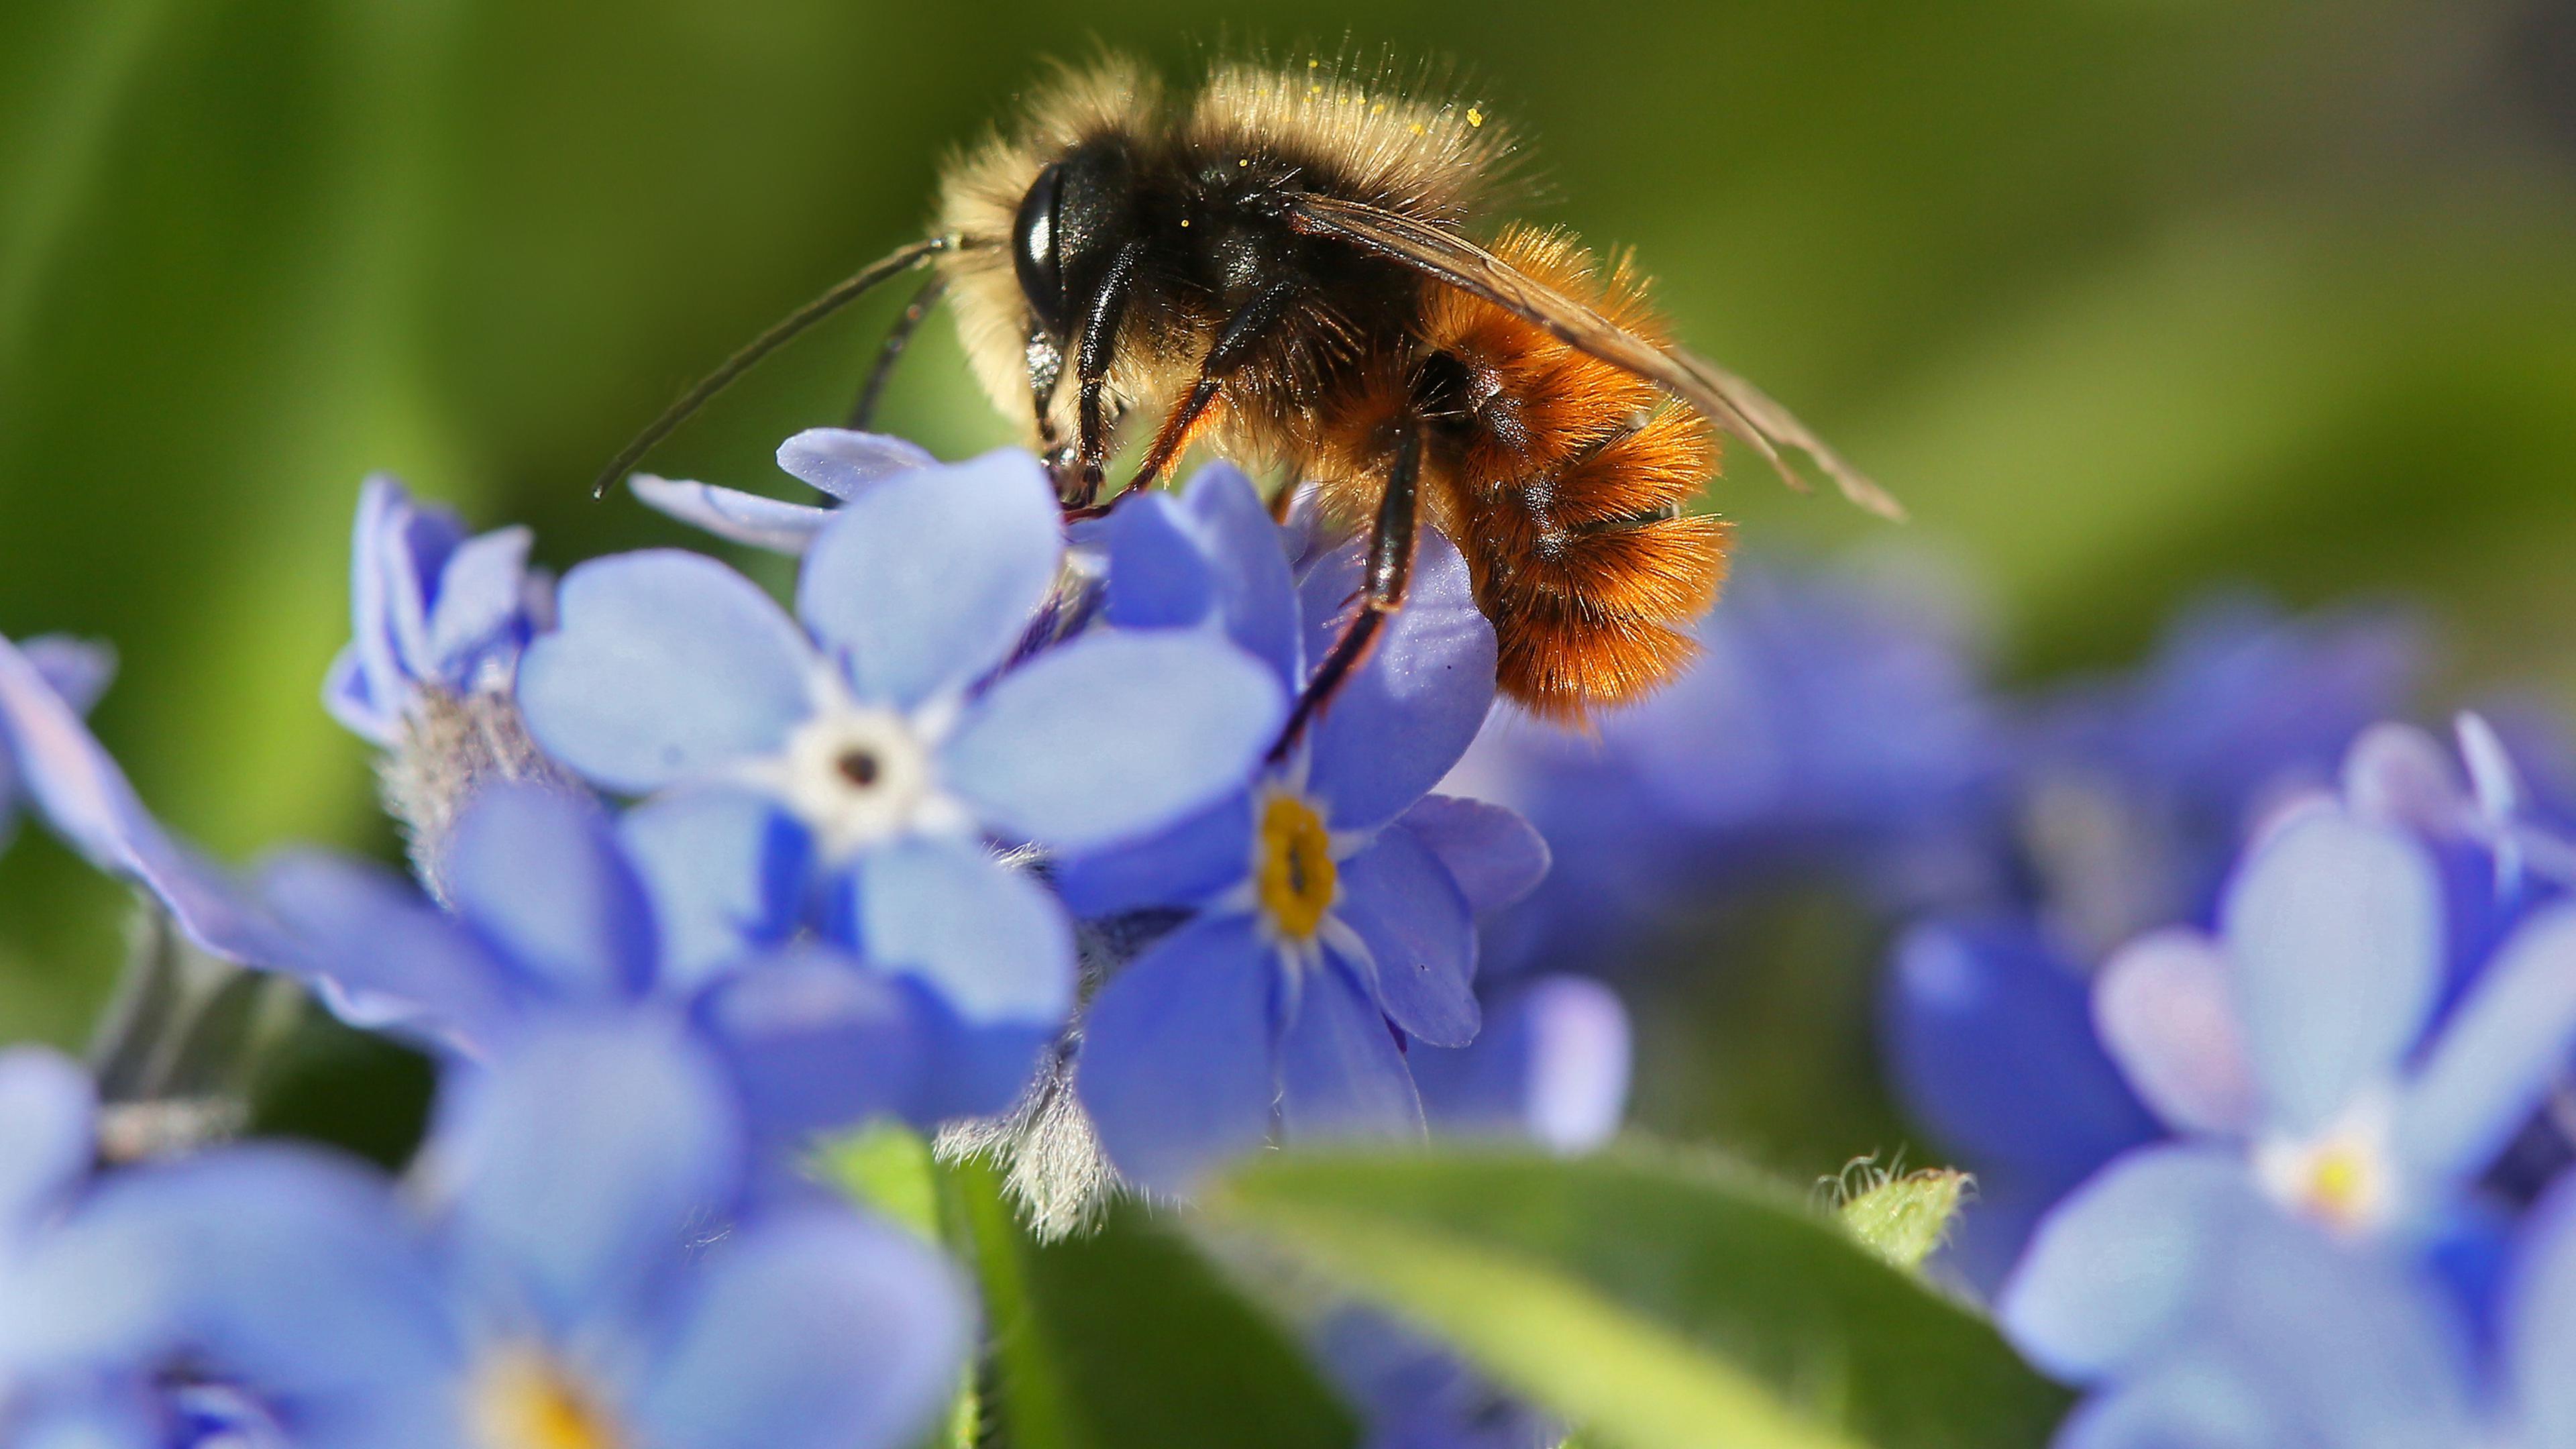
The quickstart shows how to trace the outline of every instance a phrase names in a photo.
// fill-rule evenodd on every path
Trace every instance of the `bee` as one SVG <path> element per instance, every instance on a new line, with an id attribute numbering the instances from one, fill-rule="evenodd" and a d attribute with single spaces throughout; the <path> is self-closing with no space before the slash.
<path id="1" fill-rule="evenodd" d="M 1364 595 L 1298 702 L 1283 747 L 1360 663 L 1406 594 L 1417 528 L 1427 519 L 1460 547 L 1498 642 L 1498 687 L 1538 716 L 1567 721 L 1637 698 L 1676 675 L 1695 653 L 1686 625 L 1714 601 L 1727 567 L 1729 525 L 1685 508 L 1717 471 L 1717 433 L 1739 439 L 1800 488 L 1783 450 L 1803 452 L 1857 504 L 1901 517 L 1894 501 L 1752 384 L 1678 347 L 1627 261 L 1602 261 L 1564 231 L 1490 222 L 1510 190 L 1515 142 L 1483 105 L 1313 59 L 1279 65 L 1219 63 L 1192 94 L 1172 96 L 1143 68 L 1114 59 L 1064 74 L 1030 100 L 1021 118 L 945 168 L 936 231 L 849 279 L 739 352 L 605 471 L 602 486 L 751 362 L 861 293 L 916 267 L 930 274 L 889 336 L 852 421 L 863 426 L 893 362 L 931 308 L 952 300 L 967 356 L 995 406 L 1025 418 L 1072 515 L 1098 512 L 1117 435 L 1132 417 L 1154 422 L 1129 487 L 1151 486 L 1192 446 L 1314 486 L 1328 512 L 1368 531 Z"/>

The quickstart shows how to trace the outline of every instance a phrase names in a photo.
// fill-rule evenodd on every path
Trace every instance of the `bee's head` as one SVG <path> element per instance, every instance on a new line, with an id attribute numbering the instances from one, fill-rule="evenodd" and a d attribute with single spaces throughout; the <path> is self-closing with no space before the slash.
<path id="1" fill-rule="evenodd" d="M 1098 289 L 1110 258 L 1133 227 L 1132 168 L 1125 146 L 1113 138 L 1082 143 L 1041 171 L 1019 203 L 1013 229 L 1012 250 L 1017 278 L 1033 313 L 1052 335 L 1069 340 L 1081 302 Z"/>

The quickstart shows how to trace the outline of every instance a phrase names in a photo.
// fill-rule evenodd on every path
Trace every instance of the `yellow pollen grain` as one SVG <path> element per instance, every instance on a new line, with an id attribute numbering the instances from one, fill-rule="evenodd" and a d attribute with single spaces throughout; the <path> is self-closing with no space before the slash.
<path id="1" fill-rule="evenodd" d="M 1467 112 L 1467 120 L 1471 127 L 1480 127 L 1483 123 L 1484 117 L 1480 109 L 1471 106 Z"/>
<path id="2" fill-rule="evenodd" d="M 494 1361 L 478 1377 L 473 1390 L 472 1420 L 476 1433 L 476 1449 L 620 1449 L 621 1439 L 608 1419 L 552 1364 L 537 1354 L 514 1353 Z"/>
<path id="3" fill-rule="evenodd" d="M 1260 825 L 1256 888 L 1263 911 L 1282 935 L 1299 942 L 1314 939 L 1337 895 L 1337 868 L 1331 857 L 1329 833 L 1315 810 L 1301 798 L 1285 794 L 1272 797 L 1264 807 Z"/>
<path id="4" fill-rule="evenodd" d="M 1419 121 L 1408 124 L 1411 133 L 1418 136 L 1426 134 L 1426 127 Z"/>

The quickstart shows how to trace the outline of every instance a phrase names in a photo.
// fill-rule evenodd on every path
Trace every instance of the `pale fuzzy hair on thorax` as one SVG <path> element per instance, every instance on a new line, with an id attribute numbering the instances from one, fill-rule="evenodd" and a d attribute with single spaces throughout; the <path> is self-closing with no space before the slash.
<path id="1" fill-rule="evenodd" d="M 1515 146 L 1507 128 L 1478 102 L 1451 96 L 1429 67 L 1405 77 L 1386 64 L 1364 78 L 1317 57 L 1278 66 L 1230 63 L 1215 66 L 1184 122 L 1184 139 L 1194 147 L 1216 152 L 1245 150 L 1303 160 L 1329 171 L 1329 190 L 1435 222 L 1457 224 L 1487 210 L 1506 181 Z"/>

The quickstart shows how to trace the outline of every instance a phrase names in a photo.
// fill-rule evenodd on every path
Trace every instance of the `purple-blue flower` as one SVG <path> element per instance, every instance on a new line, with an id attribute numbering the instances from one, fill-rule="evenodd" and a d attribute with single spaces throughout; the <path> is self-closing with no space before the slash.
<path id="1" fill-rule="evenodd" d="M 808 922 L 887 969 L 917 975 L 967 1018 L 1053 1027 L 1074 1001 L 1072 933 L 1059 905 L 1032 877 L 995 859 L 987 840 L 1056 850 L 1099 847 L 1164 825 L 1227 789 L 1280 725 L 1286 704 L 1278 681 L 1223 640 L 1127 630 L 1090 631 L 1014 664 L 1023 636 L 1056 587 L 1066 551 L 1054 495 L 1035 459 L 1007 450 L 955 467 L 924 468 L 882 479 L 836 510 L 806 552 L 793 619 L 746 579 L 702 556 L 668 551 L 621 555 L 575 568 L 561 587 L 561 628 L 532 644 L 520 670 L 521 705 L 534 738 L 563 764 L 613 792 L 659 795 L 643 807 L 669 825 L 641 848 L 652 872 L 754 941 L 780 941 Z"/>
<path id="2" fill-rule="evenodd" d="M 16 646 L 27 666 L 75 717 L 86 716 L 113 678 L 115 654 L 104 646 L 58 636 L 40 636 Z M 0 850 L 5 850 L 14 836 L 26 787 L 5 733 L 0 733 Z"/>
<path id="3" fill-rule="evenodd" d="M 421 689 L 459 696 L 508 687 L 525 644 L 552 622 L 552 580 L 528 565 L 530 530 L 516 526 L 472 537 L 452 510 L 415 503 L 399 483 L 378 474 L 362 484 L 351 549 L 352 638 L 334 661 L 326 680 L 323 703 L 336 720 L 363 738 L 386 748 L 398 743 Z"/>
<path id="4" fill-rule="evenodd" d="M 717 485 L 638 474 L 629 483 L 639 500 L 666 515 L 734 542 L 792 555 L 804 553 L 834 513 L 831 507 L 792 503 Z M 779 468 L 842 504 L 886 478 L 936 466 L 935 458 L 917 445 L 895 436 L 816 427 L 794 435 L 778 448 Z"/>
<path id="5" fill-rule="evenodd" d="M 719 1066 L 673 1024 L 632 1016 L 535 1032 L 484 1070 L 452 1077 L 411 1193 L 320 1152 L 279 1145 L 229 1149 L 127 1175 L 104 1186 L 81 1229 L 93 1252 L 121 1254 L 166 1287 L 181 1323 L 170 1368 L 291 1429 L 293 1444 L 399 1448 L 574 1449 L 643 1443 L 675 1449 L 899 1449 L 927 1427 L 957 1385 L 972 1313 L 951 1268 L 911 1236 L 816 1202 L 743 1207 L 747 1144 Z"/>
<path id="6" fill-rule="evenodd" d="M 1474 911 L 1525 893 L 1546 868 L 1545 848 L 1511 811 L 1427 795 L 1480 728 L 1493 696 L 1495 645 L 1455 548 L 1427 531 L 1417 547 L 1411 594 L 1367 664 L 1302 739 L 1228 798 L 1136 847 L 1069 857 L 1058 876 L 1069 903 L 1087 915 L 1167 907 L 1191 913 L 1101 987 L 1087 1013 L 1075 1084 L 1111 1159 L 1126 1176 L 1157 1190 L 1180 1191 L 1209 1164 L 1265 1140 L 1275 1125 L 1290 1136 L 1422 1133 L 1424 1112 L 1405 1058 L 1405 1042 L 1461 1047 L 1477 1034 Z M 1109 618 L 1158 624 L 1165 633 L 1222 632 L 1262 658 L 1284 690 L 1330 647 L 1358 599 L 1360 556 L 1355 546 L 1325 552 L 1292 581 L 1280 533 L 1239 471 L 1205 469 L 1178 499 L 1154 494 L 1125 501 L 1108 519 Z"/>

